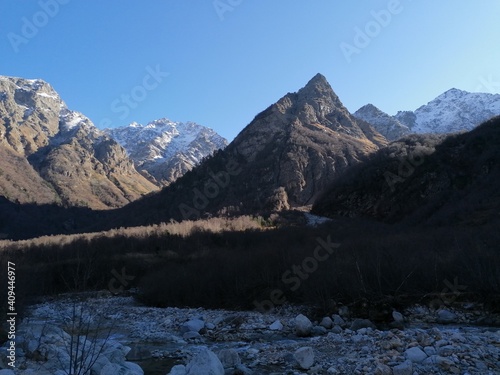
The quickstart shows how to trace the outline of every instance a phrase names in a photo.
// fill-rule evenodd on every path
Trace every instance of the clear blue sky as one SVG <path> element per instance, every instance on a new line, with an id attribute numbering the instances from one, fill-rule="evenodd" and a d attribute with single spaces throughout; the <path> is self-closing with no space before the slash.
<path id="1" fill-rule="evenodd" d="M 318 72 L 325 75 L 340 98 L 352 113 L 368 102 L 393 115 L 397 110 L 413 110 L 453 87 L 469 91 L 500 92 L 500 2 L 496 0 L 467 1 L 463 0 L 374 0 L 370 1 L 296 0 L 218 0 L 219 13 L 211 0 L 0 0 L 0 75 L 45 79 L 58 91 L 70 108 L 85 113 L 98 127 L 104 121 L 114 127 L 135 121 L 145 123 L 164 116 L 176 121 L 194 121 L 212 128 L 231 140 L 262 110 L 288 92 L 296 91 Z M 160 76 L 147 78 L 149 69 L 160 71 Z M 356 38 L 359 29 L 371 35 Z M 125 102 L 122 95 L 131 95 L 131 101 Z"/>

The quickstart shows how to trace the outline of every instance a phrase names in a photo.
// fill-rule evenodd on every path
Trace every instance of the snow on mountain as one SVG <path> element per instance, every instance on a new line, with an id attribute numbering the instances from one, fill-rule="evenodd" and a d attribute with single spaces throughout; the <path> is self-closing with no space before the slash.
<path id="1" fill-rule="evenodd" d="M 404 125 L 398 120 L 382 111 L 373 105 L 369 104 L 364 106 L 354 113 L 354 116 L 369 123 L 374 126 L 376 130 L 389 140 L 396 140 L 407 134 L 411 133 L 410 129 L 405 125 Z"/>
<path id="2" fill-rule="evenodd" d="M 413 133 L 445 133 L 461 131 L 468 131 L 487 120 L 495 116 L 500 115 L 500 94 L 478 93 L 473 93 L 453 88 L 442 94 L 427 104 L 420 107 L 412 113 L 408 111 L 398 113 L 393 117 L 410 128 Z"/>
<path id="3" fill-rule="evenodd" d="M 480 124 L 495 116 L 500 115 L 500 94 L 480 93 L 473 93 L 453 88 L 440 95 L 435 99 L 413 111 L 400 111 L 394 116 L 390 116 L 371 104 L 365 105 L 354 113 L 355 116 L 371 124 L 383 135 L 389 140 L 394 140 L 411 133 L 447 133 L 471 130 Z"/>
<path id="4" fill-rule="evenodd" d="M 165 185 L 169 184 L 196 165 L 205 157 L 212 154 L 216 150 L 224 148 L 228 141 L 211 129 L 192 122 L 174 122 L 164 118 L 149 123 L 145 125 L 134 123 L 127 126 L 104 130 L 125 148 L 138 169 L 158 183 Z"/>
<path id="5" fill-rule="evenodd" d="M 54 203 L 70 206 L 83 206 L 95 209 L 104 209 L 120 207 L 146 194 L 156 191 L 158 187 L 135 170 L 133 163 L 120 145 L 105 133 L 95 127 L 91 120 L 81 113 L 70 110 L 52 86 L 43 80 L 0 76 L 0 172 L 9 177 L 0 179 L 0 196 L 16 202 L 45 204 Z"/>
<path id="6" fill-rule="evenodd" d="M 82 114 L 78 112 L 69 110 L 67 108 L 63 108 L 60 113 L 60 126 L 61 130 L 69 131 L 79 126 L 86 126 L 84 125 L 95 127 L 88 118 Z M 94 132 L 100 133 L 101 131 L 94 127 Z"/>

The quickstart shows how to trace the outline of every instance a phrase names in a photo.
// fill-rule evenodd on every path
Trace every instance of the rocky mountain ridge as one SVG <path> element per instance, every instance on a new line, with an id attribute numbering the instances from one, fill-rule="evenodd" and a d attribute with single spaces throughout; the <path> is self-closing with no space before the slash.
<path id="1" fill-rule="evenodd" d="M 354 113 L 354 116 L 367 122 L 374 126 L 381 134 L 389 140 L 395 140 L 411 133 L 410 128 L 402 123 L 397 119 L 380 110 L 372 104 L 369 104 L 362 107 Z"/>
<path id="2" fill-rule="evenodd" d="M 168 185 L 200 163 L 202 159 L 210 155 L 215 151 L 227 147 L 227 141 L 211 129 L 192 122 L 174 122 L 164 118 L 150 122 L 146 125 L 135 123 L 126 126 L 103 130 L 127 150 L 129 157 L 133 160 L 137 170 L 155 183 L 164 186 Z"/>
<path id="3" fill-rule="evenodd" d="M 67 206 L 80 206 L 98 209 L 104 209 L 122 206 L 158 188 L 138 173 L 125 151 L 117 142 L 95 127 L 91 121 L 81 113 L 69 110 L 55 90 L 47 83 L 42 80 L 31 80 L 9 77 L 0 77 L 0 157 L 0 173 L 3 177 L 0 181 L 0 194 L 13 202 L 45 204 L 55 203 Z"/>
<path id="4" fill-rule="evenodd" d="M 132 204 L 117 212 L 116 221 L 110 219 L 107 223 L 116 226 L 142 225 L 172 219 L 195 219 L 205 215 L 228 213 L 242 213 L 281 210 L 312 204 L 319 193 L 325 188 L 347 167 L 358 163 L 367 156 L 387 144 L 387 140 L 364 121 L 355 119 L 342 104 L 324 76 L 318 74 L 296 93 L 289 93 L 255 117 L 225 149 L 217 152 L 200 165 L 157 194 Z"/>
<path id="5" fill-rule="evenodd" d="M 288 94 L 259 114 L 255 118 L 235 139 L 228 147 L 228 151 L 243 158 L 246 162 L 255 166 L 257 171 L 252 174 L 262 180 L 256 188 L 261 191 L 268 184 L 268 191 L 264 193 L 267 200 L 272 197 L 271 189 L 283 188 L 289 200 L 283 206 L 298 206 L 310 204 L 325 185 L 332 181 L 333 177 L 349 165 L 357 163 L 365 156 L 387 144 L 386 139 L 369 125 L 354 118 L 344 106 L 323 75 L 318 74 L 297 92 Z"/>
<path id="6" fill-rule="evenodd" d="M 390 140 L 395 140 L 411 133 L 437 133 L 442 134 L 463 131 L 470 131 L 480 124 L 495 116 L 500 115 L 500 94 L 482 93 L 473 93 L 453 88 L 440 95 L 425 105 L 423 105 L 414 111 L 400 111 L 394 116 L 390 116 L 371 104 L 364 106 L 355 112 L 355 116 L 370 123 L 382 134 Z"/>

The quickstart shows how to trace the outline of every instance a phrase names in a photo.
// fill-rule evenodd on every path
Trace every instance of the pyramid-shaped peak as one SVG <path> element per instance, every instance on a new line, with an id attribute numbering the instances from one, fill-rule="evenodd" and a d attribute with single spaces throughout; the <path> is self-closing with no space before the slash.
<path id="1" fill-rule="evenodd" d="M 320 88 L 324 89 L 333 90 L 332 89 L 326 78 L 322 74 L 318 73 L 308 82 L 304 88 L 304 89 L 313 88 Z"/>
<path id="2" fill-rule="evenodd" d="M 320 100 L 323 101 L 330 101 L 331 106 L 343 106 L 338 97 L 333 90 L 331 86 L 323 75 L 318 73 L 301 89 L 297 92 L 299 100 L 312 101 Z"/>
<path id="3" fill-rule="evenodd" d="M 379 108 L 374 105 L 370 103 L 368 104 L 367 104 L 358 109 L 355 113 L 362 112 L 382 112 Z"/>
<path id="4" fill-rule="evenodd" d="M 326 77 L 320 73 L 318 73 L 310 80 L 310 84 L 312 82 L 319 82 L 328 83 Z"/>

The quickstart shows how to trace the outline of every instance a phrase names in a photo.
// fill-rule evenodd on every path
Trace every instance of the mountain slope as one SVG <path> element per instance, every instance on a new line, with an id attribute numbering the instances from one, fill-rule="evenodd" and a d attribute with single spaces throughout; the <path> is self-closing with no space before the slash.
<path id="1" fill-rule="evenodd" d="M 365 122 L 355 119 L 342 104 L 324 77 L 318 74 L 303 88 L 296 93 L 289 93 L 261 113 L 223 150 L 219 151 L 158 194 L 137 201 L 116 212 L 115 218 L 107 221 L 110 225 L 134 225 L 158 222 L 170 219 L 194 219 L 206 213 L 257 212 L 264 210 L 278 210 L 311 204 L 322 190 L 331 183 L 336 176 L 347 167 L 358 163 L 367 156 L 386 144 L 387 140 Z"/>
<path id="2" fill-rule="evenodd" d="M 408 134 L 436 133 L 441 134 L 462 131 L 469 131 L 490 118 L 500 115 L 500 94 L 478 93 L 472 93 L 456 89 L 450 89 L 427 104 L 420 107 L 414 111 L 400 111 L 394 116 L 390 116 L 371 104 L 365 105 L 353 114 L 357 117 L 366 121 L 389 140 L 396 140 Z"/>
<path id="3" fill-rule="evenodd" d="M 0 181 L 0 194 L 12 201 L 22 203 L 55 203 L 70 206 L 84 206 L 97 209 L 120 207 L 158 188 L 148 181 L 135 170 L 124 149 L 108 136 L 99 130 L 81 113 L 70 111 L 52 87 L 42 80 L 29 80 L 18 78 L 0 77 L 0 156 L 0 172 L 4 176 Z"/>
<path id="4" fill-rule="evenodd" d="M 456 89 L 450 89 L 427 104 L 420 107 L 413 112 L 399 112 L 394 117 L 402 123 L 410 128 L 413 133 L 447 133 L 461 131 L 468 131 L 492 117 L 500 115 L 500 94 L 478 93 L 472 93 Z"/>
<path id="5" fill-rule="evenodd" d="M 481 224 L 500 220 L 500 117 L 496 117 L 467 133 L 444 135 L 413 135 L 392 143 L 372 156 L 367 163 L 353 168 L 336 182 L 314 205 L 313 212 L 320 215 L 329 216 L 340 215 L 354 217 L 370 217 L 389 222 L 424 223 L 433 224 Z"/>
<path id="6" fill-rule="evenodd" d="M 354 113 L 354 116 L 369 123 L 380 133 L 389 140 L 395 140 L 411 133 L 410 129 L 405 125 L 403 125 L 400 121 L 380 110 L 372 104 L 369 104 L 364 106 Z"/>
<path id="7" fill-rule="evenodd" d="M 186 123 L 174 122 L 167 119 L 161 119 L 149 123 L 145 126 L 135 123 L 128 126 L 104 130 L 107 133 L 126 149 L 129 156 L 134 162 L 136 169 L 154 182 L 164 186 L 168 185 L 200 163 L 201 160 L 214 152 L 227 146 L 227 141 L 213 130 L 191 122 Z"/>
<path id="8" fill-rule="evenodd" d="M 251 168 L 255 188 L 263 192 L 263 199 L 269 198 L 275 189 L 283 187 L 287 194 L 291 207 L 311 204 L 319 192 L 332 181 L 335 175 L 346 167 L 360 161 L 364 156 L 373 152 L 386 143 L 386 139 L 368 125 L 356 120 L 343 105 L 323 76 L 318 74 L 296 93 L 288 94 L 257 116 L 235 139 L 228 147 L 228 151 L 244 158 Z"/>

